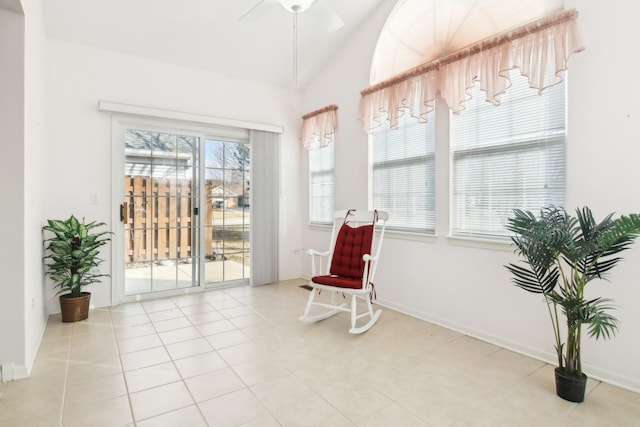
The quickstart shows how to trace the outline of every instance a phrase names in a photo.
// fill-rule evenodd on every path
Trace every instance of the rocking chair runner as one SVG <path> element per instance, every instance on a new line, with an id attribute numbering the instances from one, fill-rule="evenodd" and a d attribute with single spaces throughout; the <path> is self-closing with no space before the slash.
<path id="1" fill-rule="evenodd" d="M 351 316 L 351 328 L 348 333 L 356 334 L 363 333 L 372 327 L 380 317 L 380 308 L 374 313 L 371 302 L 375 294 L 373 280 L 376 270 L 385 228 L 389 213 L 382 211 L 371 211 L 343 210 L 334 212 L 334 223 L 329 252 L 320 252 L 311 249 L 307 252 L 312 258 L 312 277 L 309 284 L 312 288 L 303 315 L 299 319 L 305 322 L 314 322 L 328 318 L 340 312 L 348 312 Z M 316 301 L 322 291 L 330 294 L 330 302 Z M 358 315 L 357 311 L 359 300 L 365 303 L 365 311 Z M 319 314 L 311 314 L 313 307 L 321 307 L 328 310 Z M 338 300 L 342 295 L 351 297 L 350 304 Z M 362 318 L 367 318 L 366 324 L 356 327 L 357 321 Z"/>

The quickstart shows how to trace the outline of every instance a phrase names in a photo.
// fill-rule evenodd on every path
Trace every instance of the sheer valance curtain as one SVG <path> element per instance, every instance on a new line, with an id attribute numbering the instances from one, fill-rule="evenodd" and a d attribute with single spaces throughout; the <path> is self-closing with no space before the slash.
<path id="1" fill-rule="evenodd" d="M 338 120 L 337 111 L 338 107 L 335 105 L 330 105 L 306 114 L 302 116 L 303 121 L 302 128 L 302 141 L 305 149 L 310 150 L 326 146 L 334 142 L 335 132 L 338 127 Z"/>
<path id="2" fill-rule="evenodd" d="M 470 98 L 470 89 L 479 81 L 480 87 L 486 94 L 486 99 L 496 105 L 500 103 L 500 95 L 506 91 L 511 84 L 508 77 L 509 70 L 517 69 L 528 78 L 530 86 L 541 91 L 562 81 L 561 72 L 566 70 L 569 57 L 574 53 L 583 50 L 576 22 L 578 14 L 575 9 L 559 12 L 488 40 L 482 41 L 434 61 L 420 65 L 392 78 L 361 91 L 359 117 L 363 122 L 365 131 L 370 132 L 379 125 L 386 115 L 392 128 L 398 128 L 398 118 L 406 112 L 421 121 L 426 121 L 427 114 L 434 109 L 436 95 L 443 97 L 454 114 L 464 109 L 464 102 Z"/>

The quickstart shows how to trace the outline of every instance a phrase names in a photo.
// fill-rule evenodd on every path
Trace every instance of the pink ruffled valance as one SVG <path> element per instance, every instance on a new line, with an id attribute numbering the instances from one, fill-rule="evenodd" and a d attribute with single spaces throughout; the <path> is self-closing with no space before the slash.
<path id="1" fill-rule="evenodd" d="M 302 128 L 302 140 L 304 147 L 309 150 L 326 146 L 334 141 L 335 132 L 338 127 L 337 105 L 330 105 L 309 113 L 302 116 L 303 121 Z"/>
<path id="2" fill-rule="evenodd" d="M 486 92 L 486 99 L 496 105 L 500 103 L 500 96 L 510 85 L 507 71 L 517 68 L 529 81 L 531 87 L 541 91 L 562 81 L 561 72 L 566 70 L 569 56 L 584 49 L 580 41 L 576 21 L 578 14 L 576 10 L 560 12 L 491 39 L 480 42 L 431 62 L 417 66 L 399 75 L 361 91 L 359 118 L 364 122 L 364 131 L 369 132 L 380 124 L 386 115 L 392 128 L 398 127 L 398 118 L 406 112 L 421 121 L 426 121 L 427 114 L 434 109 L 435 99 L 438 95 L 446 101 L 452 112 L 457 113 L 464 109 L 464 102 L 470 98 L 469 90 L 479 81 L 481 89 Z"/>

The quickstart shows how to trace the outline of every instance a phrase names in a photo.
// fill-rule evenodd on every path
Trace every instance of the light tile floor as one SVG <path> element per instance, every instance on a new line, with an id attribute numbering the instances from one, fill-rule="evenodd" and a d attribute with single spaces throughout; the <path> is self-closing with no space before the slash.
<path id="1" fill-rule="evenodd" d="M 0 427 L 174 426 L 185 427 L 214 426 L 546 426 L 640 426 L 640 395 L 589 379 L 586 401 L 581 404 L 567 402 L 555 396 L 552 366 L 385 308 L 378 324 L 366 333 L 355 337 L 347 333 L 348 321 L 346 313 L 309 326 L 298 320 L 309 292 L 299 286 L 305 282 L 294 280 L 256 288 L 242 287 L 133 303 L 91 311 L 89 320 L 65 325 L 58 316 L 51 316 L 30 378 L 5 384 L 0 390 Z"/>

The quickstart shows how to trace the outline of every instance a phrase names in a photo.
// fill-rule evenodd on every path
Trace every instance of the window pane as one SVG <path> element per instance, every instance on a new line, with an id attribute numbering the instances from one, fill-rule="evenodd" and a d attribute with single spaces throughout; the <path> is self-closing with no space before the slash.
<path id="1" fill-rule="evenodd" d="M 204 188 L 205 203 L 201 219 L 204 224 L 205 279 L 207 283 L 228 281 L 248 278 L 250 273 L 248 266 L 250 247 L 249 241 L 250 223 L 250 181 L 251 153 L 249 144 L 231 141 L 205 139 L 204 175 L 205 179 Z"/>
<path id="2" fill-rule="evenodd" d="M 540 96 L 535 89 L 529 88 L 528 81 L 517 72 L 512 72 L 510 76 L 512 85 L 502 97 L 500 106 L 495 106 L 485 101 L 484 94 L 477 85 L 473 88 L 472 97 L 465 105 L 465 109 L 458 115 L 451 115 L 451 145 L 453 166 L 451 234 L 493 237 L 504 237 L 510 235 L 505 228 L 506 221 L 512 214 L 514 209 L 536 210 L 547 204 L 563 205 L 565 190 L 565 150 L 566 116 L 564 84 L 546 89 Z"/>
<path id="3" fill-rule="evenodd" d="M 310 223 L 332 223 L 332 214 L 334 210 L 334 147 L 332 143 L 327 146 L 312 150 L 309 150 L 309 204 Z"/>
<path id="4" fill-rule="evenodd" d="M 434 152 L 435 133 L 434 114 L 430 112 L 427 123 L 421 123 L 406 114 L 400 120 L 398 129 L 389 129 L 387 120 L 380 130 L 372 134 L 372 204 L 374 209 L 387 210 L 391 215 L 387 226 L 391 229 L 433 233 L 435 226 L 435 185 Z"/>

